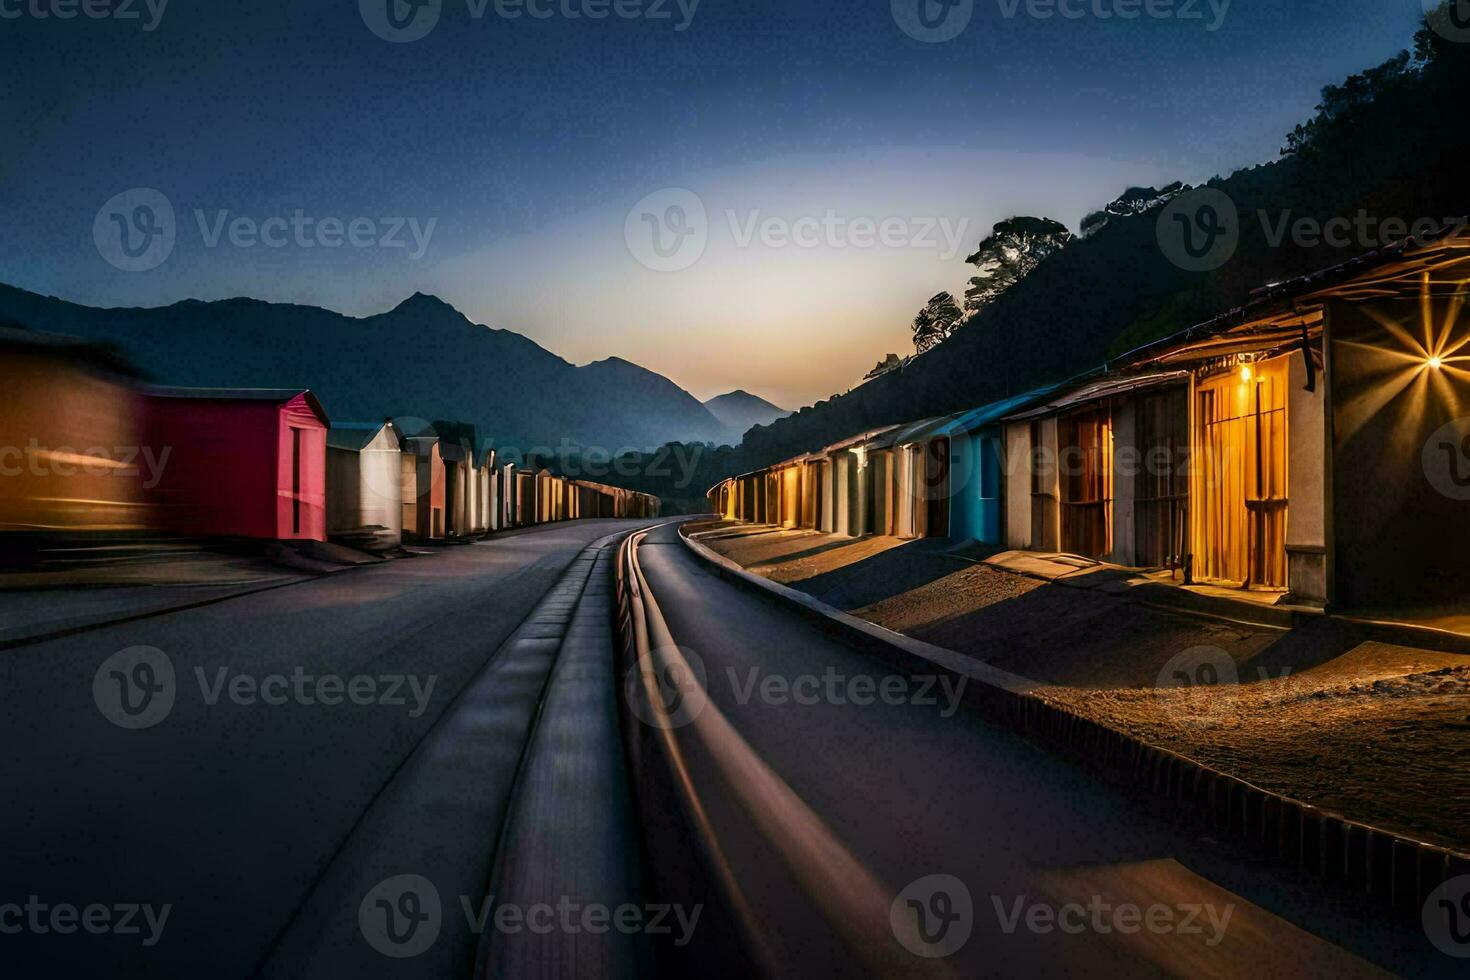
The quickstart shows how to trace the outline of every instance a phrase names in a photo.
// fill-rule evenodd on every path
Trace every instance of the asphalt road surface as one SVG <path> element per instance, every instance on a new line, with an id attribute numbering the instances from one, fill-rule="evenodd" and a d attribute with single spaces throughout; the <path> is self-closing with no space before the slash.
<path id="1" fill-rule="evenodd" d="M 492 679 L 490 699 L 457 714 L 452 703 L 478 676 L 591 542 L 649 522 L 595 520 L 542 527 L 189 610 L 3 652 L 5 711 L 0 713 L 3 867 L 0 907 L 0 971 L 19 976 L 244 976 L 259 972 L 305 975 L 279 955 L 304 945 L 293 923 L 315 915 L 312 897 L 354 862 L 382 861 L 384 849 L 398 846 L 460 868 L 481 888 L 489 876 L 498 826 L 476 824 L 499 801 L 512 777 L 551 661 L 533 644 Z M 421 760 L 413 752 L 436 730 L 452 732 L 451 748 Z M 374 955 L 375 966 L 426 966 Z M 386 792 L 396 775 L 412 792 Z M 171 668 L 174 678 L 171 703 L 162 676 Z"/>
<path id="2" fill-rule="evenodd" d="M 675 699 L 686 716 L 675 730 L 691 778 L 737 886 L 758 962 L 784 973 L 868 972 L 1002 976 L 1085 975 L 1355 976 L 1390 971 L 1413 975 L 1452 974 L 1461 963 L 1434 951 L 1421 929 L 1308 879 L 1266 866 L 1230 845 L 1181 827 L 1071 766 L 951 705 L 943 689 L 893 671 L 827 635 L 778 603 L 723 580 L 679 542 L 671 525 L 647 534 L 637 553 L 646 582 L 685 661 L 702 665 L 708 706 L 691 708 L 687 689 Z M 918 925 L 920 949 L 943 957 L 915 956 L 897 934 Z M 909 917 L 885 923 L 895 898 Z M 690 963 L 719 972 L 720 962 L 700 962 L 697 943 Z"/>
<path id="3" fill-rule="evenodd" d="M 500 893 L 547 902 L 560 892 L 662 904 L 706 889 L 672 890 L 690 849 L 676 810 L 633 799 L 615 734 L 625 675 L 613 672 L 607 585 L 611 541 L 646 521 L 594 521 L 555 525 L 4 652 L 0 947 L 7 976 L 295 976 L 646 975 L 650 946 L 626 936 L 489 936 L 464 927 L 457 899 Z M 704 665 L 705 713 L 675 733 L 739 897 L 669 916 L 680 935 L 656 940 L 661 965 L 723 976 L 755 966 L 783 975 L 1294 975 L 1451 974 L 1457 963 L 1433 951 L 1420 930 L 1339 892 L 1266 866 L 1231 846 L 1193 832 L 958 707 L 944 686 L 896 674 L 779 605 L 712 575 L 667 525 L 650 533 L 638 552 L 648 587 L 676 644 Z M 361 910 L 380 910 L 387 930 L 420 913 L 422 894 L 376 889 L 406 874 L 436 882 L 443 907 L 424 943 L 374 935 Z"/>

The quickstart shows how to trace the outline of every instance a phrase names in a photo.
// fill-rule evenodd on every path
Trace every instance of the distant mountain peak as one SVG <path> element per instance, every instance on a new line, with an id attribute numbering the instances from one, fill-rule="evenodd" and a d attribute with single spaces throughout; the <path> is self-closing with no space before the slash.
<path id="1" fill-rule="evenodd" d="M 790 412 L 742 389 L 737 389 L 704 401 L 704 406 L 730 431 L 736 442 L 749 429 L 758 425 L 767 425 L 790 414 Z"/>
<path id="2" fill-rule="evenodd" d="M 46 297 L 0 283 L 0 318 L 10 317 L 38 330 L 112 343 L 157 382 L 194 387 L 310 387 L 336 419 L 408 418 L 463 421 L 501 448 L 572 445 L 647 448 L 673 441 L 720 441 L 728 432 L 700 402 L 669 379 L 619 358 L 610 358 L 596 371 L 576 367 L 522 335 L 477 324 L 437 296 L 417 292 L 387 311 L 363 319 L 312 306 L 273 304 L 243 297 L 213 302 L 187 301 L 149 309 L 99 309 Z"/>
<path id="3" fill-rule="evenodd" d="M 391 312 L 396 313 L 412 313 L 417 315 L 451 313 L 457 316 L 463 315 L 451 305 L 438 297 L 434 295 L 417 291 L 397 305 Z"/>
<path id="4" fill-rule="evenodd" d="M 787 410 L 781 408 L 766 400 L 743 389 L 736 389 L 709 399 L 704 402 L 707 407 L 713 404 L 732 404 L 736 403 L 757 404 L 771 411 L 786 414 Z"/>

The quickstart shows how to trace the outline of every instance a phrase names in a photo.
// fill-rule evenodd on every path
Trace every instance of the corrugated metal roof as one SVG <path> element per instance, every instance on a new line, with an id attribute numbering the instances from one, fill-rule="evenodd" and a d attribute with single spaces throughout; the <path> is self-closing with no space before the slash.
<path id="1" fill-rule="evenodd" d="M 394 445 L 401 448 L 401 441 L 397 432 L 389 422 L 353 422 L 343 423 L 333 422 L 327 433 L 327 444 L 331 447 L 359 451 L 374 440 L 380 432 L 387 428 L 393 436 Z"/>
<path id="2" fill-rule="evenodd" d="M 862 444 L 866 451 L 876 451 L 895 446 L 904 445 L 921 440 L 927 430 L 950 420 L 953 416 L 939 416 L 897 426 Z"/>
<path id="3" fill-rule="evenodd" d="M 876 428 L 829 445 L 818 451 L 813 455 L 825 455 L 851 448 L 859 444 L 868 442 L 885 434 L 902 428 L 898 425 Z"/>
<path id="4" fill-rule="evenodd" d="M 301 388 L 277 389 L 255 388 L 222 388 L 162 386 L 149 386 L 144 389 L 148 394 L 161 397 L 185 398 L 211 400 L 253 400 L 283 403 L 309 391 Z"/>
<path id="5" fill-rule="evenodd" d="M 1009 398 L 998 401 L 955 415 L 947 426 L 931 434 L 931 436 L 951 436 L 973 432 L 1027 407 L 1056 392 L 1062 385 L 1052 384 Z"/>
<path id="6" fill-rule="evenodd" d="M 1068 391 L 1060 397 L 1033 408 L 1003 416 L 1006 421 L 1018 421 L 1049 415 L 1076 406 L 1083 405 L 1117 395 L 1171 386 L 1186 383 L 1190 373 L 1184 370 L 1165 373 L 1114 377 L 1091 383 Z"/>
<path id="7" fill-rule="evenodd" d="M 283 404 L 301 396 L 325 424 L 329 422 L 327 414 L 319 401 L 310 389 L 297 388 L 279 389 L 255 388 L 219 388 L 160 386 L 155 385 L 144 388 L 145 393 L 152 397 L 183 399 L 228 401 L 259 401 Z"/>
<path id="8" fill-rule="evenodd" d="M 1203 338 L 1223 333 L 1292 310 L 1295 300 L 1321 299 L 1335 290 L 1345 290 L 1375 272 L 1406 276 L 1424 272 L 1435 265 L 1464 260 L 1470 253 L 1470 234 L 1467 219 L 1453 219 L 1433 232 L 1417 238 L 1408 238 L 1312 273 L 1264 285 L 1255 289 L 1245 304 L 1123 354 L 1114 361 L 1120 364 L 1145 362 L 1158 352 Z"/>

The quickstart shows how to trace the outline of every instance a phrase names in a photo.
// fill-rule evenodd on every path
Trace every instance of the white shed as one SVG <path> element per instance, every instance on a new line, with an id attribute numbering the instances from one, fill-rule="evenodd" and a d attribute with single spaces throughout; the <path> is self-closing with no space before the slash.
<path id="1" fill-rule="evenodd" d="M 327 434 L 327 534 L 357 548 L 381 550 L 397 547 L 402 540 L 402 507 L 400 466 L 402 439 L 391 422 L 370 423 L 333 423 Z"/>

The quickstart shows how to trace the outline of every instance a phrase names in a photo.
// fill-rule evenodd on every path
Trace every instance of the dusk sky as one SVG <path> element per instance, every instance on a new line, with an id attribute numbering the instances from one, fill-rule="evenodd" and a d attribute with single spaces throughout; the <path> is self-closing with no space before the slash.
<path id="1" fill-rule="evenodd" d="M 793 408 L 852 386 L 885 352 L 911 352 L 907 323 L 926 298 L 944 288 L 960 294 L 971 270 L 963 260 L 995 221 L 1019 212 L 1052 216 L 1072 227 L 1129 185 L 1196 180 L 1275 158 L 1288 129 L 1309 116 L 1321 88 L 1409 46 L 1424 7 L 1415 0 L 1190 0 L 1198 19 L 1032 18 L 1025 0 L 976 0 L 970 24 L 954 39 L 934 44 L 905 34 L 894 11 L 906 0 L 674 0 L 618 1 L 658 17 L 567 18 L 599 0 L 554 0 L 549 18 L 506 17 L 474 0 L 443 0 L 438 22 L 421 39 L 394 44 L 370 30 L 374 0 L 134 0 L 137 19 L 47 16 L 56 0 L 0 0 L 0 132 L 1 282 L 93 305 L 152 305 L 244 295 L 365 315 L 388 309 L 416 290 L 436 293 L 477 321 L 521 332 L 576 364 L 618 355 L 665 374 L 702 399 L 739 386 Z M 106 262 L 94 240 L 94 220 L 108 199 L 134 188 L 157 189 L 174 208 L 176 245 L 156 268 L 129 272 Z M 686 189 L 705 210 L 703 255 L 673 272 L 635 243 L 645 214 L 696 221 L 666 189 Z M 293 234 L 270 247 L 248 233 L 299 212 L 312 222 L 358 223 L 359 244 L 304 247 Z M 784 240 L 782 229 L 804 217 L 828 226 L 800 244 Z M 886 243 L 866 240 L 863 224 L 889 227 Z M 125 0 L 73 0 L 109 10 Z"/>

